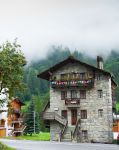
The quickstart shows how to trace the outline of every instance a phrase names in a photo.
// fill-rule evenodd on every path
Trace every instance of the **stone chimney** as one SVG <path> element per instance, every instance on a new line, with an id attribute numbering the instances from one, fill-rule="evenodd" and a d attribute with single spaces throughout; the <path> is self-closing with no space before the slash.
<path id="1" fill-rule="evenodd" d="M 103 70 L 103 58 L 99 56 L 97 56 L 97 68 L 98 68 Z"/>

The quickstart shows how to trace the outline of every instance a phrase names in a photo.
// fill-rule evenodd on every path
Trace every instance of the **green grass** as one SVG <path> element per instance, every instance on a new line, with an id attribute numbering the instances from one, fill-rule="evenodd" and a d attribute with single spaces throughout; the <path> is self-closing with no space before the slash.
<path id="1" fill-rule="evenodd" d="M 11 148 L 5 145 L 0 142 L 0 150 L 16 150 L 13 148 Z"/>
<path id="2" fill-rule="evenodd" d="M 116 110 L 119 111 L 119 103 L 116 103 Z"/>
<path id="3" fill-rule="evenodd" d="M 37 134 L 32 134 L 32 136 L 28 135 L 19 136 L 17 137 L 4 137 L 8 139 L 12 139 L 25 140 L 32 140 L 45 141 L 50 141 L 50 133 L 42 133 L 44 132 Z"/>

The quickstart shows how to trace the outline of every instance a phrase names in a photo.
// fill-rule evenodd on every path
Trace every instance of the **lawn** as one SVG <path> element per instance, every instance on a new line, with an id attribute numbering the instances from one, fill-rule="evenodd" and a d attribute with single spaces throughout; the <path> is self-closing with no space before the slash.
<path id="1" fill-rule="evenodd" d="M 50 133 L 44 133 L 44 132 L 42 132 L 38 134 L 32 134 L 32 136 L 29 135 L 23 135 L 23 136 L 14 137 L 14 139 L 19 139 L 19 140 L 39 140 L 39 141 L 50 141 Z M 12 138 L 13 139 L 13 137 L 10 138 L 10 139 Z M 9 137 L 8 137 L 9 138 Z"/>
<path id="2" fill-rule="evenodd" d="M 118 112 L 119 110 L 119 103 L 116 103 L 116 108 Z"/>
<path id="3" fill-rule="evenodd" d="M 16 150 L 13 148 L 11 148 L 5 145 L 0 142 L 0 150 Z"/>

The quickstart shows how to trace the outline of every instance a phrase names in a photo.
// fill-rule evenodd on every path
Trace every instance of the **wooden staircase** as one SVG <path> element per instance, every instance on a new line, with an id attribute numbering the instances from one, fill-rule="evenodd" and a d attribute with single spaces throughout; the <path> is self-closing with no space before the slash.
<path id="1" fill-rule="evenodd" d="M 63 127 L 60 133 L 60 139 L 58 140 L 62 141 L 64 134 L 67 128 L 68 122 L 65 118 L 54 112 L 47 112 L 43 113 L 43 118 L 46 120 L 55 120 L 59 122 L 61 124 L 62 124 Z"/>
<path id="2" fill-rule="evenodd" d="M 68 120 L 61 131 L 60 136 L 60 141 L 62 141 L 64 134 L 67 128 L 68 122 Z"/>
<path id="3" fill-rule="evenodd" d="M 66 119 L 55 112 L 44 112 L 43 114 L 43 118 L 46 120 L 55 120 L 61 124 L 63 126 L 61 131 L 60 134 L 60 141 L 68 141 L 66 142 L 74 140 L 77 141 L 81 140 L 79 139 L 80 137 L 80 131 L 79 127 L 80 129 L 80 125 L 79 122 L 80 124 L 80 119 L 77 120 L 75 127 L 68 127 L 68 121 Z"/>
<path id="4" fill-rule="evenodd" d="M 59 122 L 61 124 L 65 126 L 67 124 L 67 120 L 65 118 L 54 112 L 47 112 L 43 113 L 43 118 L 46 120 L 55 120 Z"/>
<path id="5" fill-rule="evenodd" d="M 80 140 L 80 130 L 79 127 L 80 129 L 80 125 L 79 122 L 80 124 L 80 119 L 78 119 L 76 123 L 76 124 L 73 134 L 73 140 L 79 142 Z"/>

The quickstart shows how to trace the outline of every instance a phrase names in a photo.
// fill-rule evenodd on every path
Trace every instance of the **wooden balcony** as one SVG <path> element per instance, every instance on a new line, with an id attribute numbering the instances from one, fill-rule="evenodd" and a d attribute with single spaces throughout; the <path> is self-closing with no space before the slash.
<path id="1" fill-rule="evenodd" d="M 21 110 L 20 112 L 20 109 L 16 109 L 12 108 L 12 113 L 19 114 L 20 114 Z"/>
<path id="2" fill-rule="evenodd" d="M 67 105 L 67 107 L 80 107 L 80 99 L 78 98 L 69 98 L 65 99 L 65 105 Z"/>
<path id="3" fill-rule="evenodd" d="M 5 125 L 0 125 L 0 129 L 4 129 L 5 127 Z"/>
<path id="4" fill-rule="evenodd" d="M 22 123 L 23 122 L 23 118 L 16 118 L 18 119 L 14 119 L 13 118 L 12 123 Z"/>
<path id="5" fill-rule="evenodd" d="M 94 79 L 88 79 L 84 80 L 67 80 L 69 81 L 65 80 L 65 81 L 60 80 L 56 81 L 58 80 L 54 80 L 50 81 L 50 84 L 52 88 L 60 88 L 75 87 L 87 87 L 92 88 L 94 85 Z"/>
<path id="6" fill-rule="evenodd" d="M 20 133 L 21 131 L 21 133 L 25 130 L 26 126 L 24 124 L 23 126 L 19 128 L 15 128 L 13 132 L 14 133 Z"/>

